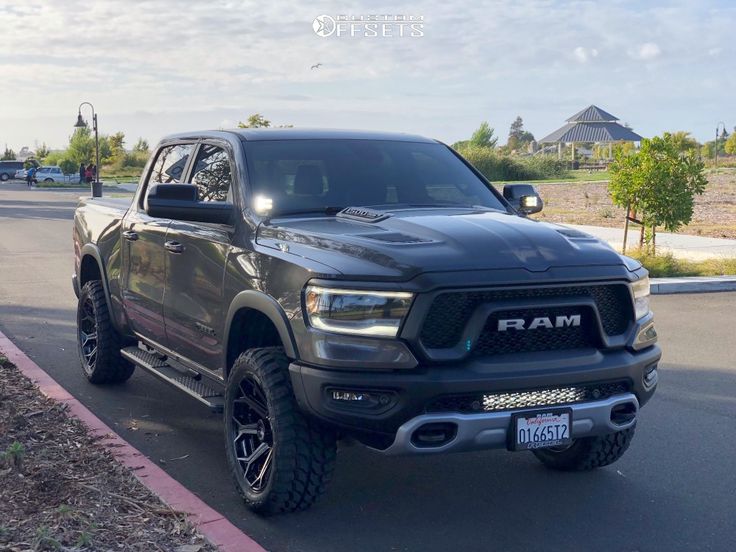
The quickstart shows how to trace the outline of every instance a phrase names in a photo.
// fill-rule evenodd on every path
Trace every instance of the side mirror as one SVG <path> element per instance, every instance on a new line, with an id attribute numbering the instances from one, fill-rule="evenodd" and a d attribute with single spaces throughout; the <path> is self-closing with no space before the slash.
<path id="1" fill-rule="evenodd" d="M 503 196 L 519 213 L 526 215 L 540 212 L 543 208 L 543 201 L 534 187 L 530 184 L 506 184 L 503 189 Z"/>
<path id="2" fill-rule="evenodd" d="M 188 184 L 155 184 L 149 190 L 144 205 L 145 212 L 152 217 L 179 220 L 223 224 L 232 224 L 234 213 L 234 207 L 231 203 L 217 202 L 203 202 L 198 200 L 198 189 L 196 185 Z"/>

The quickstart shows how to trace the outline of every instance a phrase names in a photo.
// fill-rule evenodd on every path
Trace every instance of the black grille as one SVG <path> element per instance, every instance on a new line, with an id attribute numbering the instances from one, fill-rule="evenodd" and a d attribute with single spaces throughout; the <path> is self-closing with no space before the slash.
<path id="1" fill-rule="evenodd" d="M 472 355 L 476 356 L 525 352 L 545 351 L 597 347 L 601 344 L 596 334 L 593 317 L 588 307 L 555 307 L 543 309 L 525 309 L 494 312 L 489 316 L 476 344 L 472 349 Z M 581 321 L 579 326 L 549 327 L 540 327 L 535 329 L 498 331 L 498 319 L 524 319 L 528 322 L 537 317 L 548 317 L 553 321 L 559 316 L 569 316 L 580 315 Z"/>
<path id="2" fill-rule="evenodd" d="M 633 316 L 630 294 L 625 284 L 611 284 L 608 285 L 554 287 L 443 293 L 436 297 L 425 319 L 420 336 L 423 345 L 430 349 L 450 348 L 457 344 L 472 314 L 479 305 L 503 301 L 510 301 L 522 299 L 569 298 L 593 299 L 600 315 L 605 332 L 610 336 L 623 334 Z M 581 336 L 575 337 L 572 331 L 569 336 L 560 339 L 580 342 Z M 551 309 L 546 309 L 540 316 L 550 316 Z M 539 334 L 539 330 L 530 333 Z"/>
<path id="3" fill-rule="evenodd" d="M 557 406 L 604 399 L 630 391 L 630 385 L 625 381 L 616 381 L 603 383 L 565 386 L 561 387 L 532 389 L 524 391 L 492 392 L 467 394 L 445 395 L 436 398 L 430 402 L 426 408 L 427 412 L 458 412 L 462 413 L 483 412 L 493 412 L 549 406 Z"/>

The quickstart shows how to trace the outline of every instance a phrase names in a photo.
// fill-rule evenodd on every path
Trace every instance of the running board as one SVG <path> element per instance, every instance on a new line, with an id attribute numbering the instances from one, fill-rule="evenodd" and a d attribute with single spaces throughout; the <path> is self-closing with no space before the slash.
<path id="1" fill-rule="evenodd" d="M 221 392 L 203 382 L 202 378 L 189 376 L 174 368 L 158 355 L 147 352 L 136 346 L 129 346 L 121 350 L 121 355 L 128 360 L 163 381 L 170 384 L 209 407 L 213 412 L 223 412 L 224 398 Z"/>

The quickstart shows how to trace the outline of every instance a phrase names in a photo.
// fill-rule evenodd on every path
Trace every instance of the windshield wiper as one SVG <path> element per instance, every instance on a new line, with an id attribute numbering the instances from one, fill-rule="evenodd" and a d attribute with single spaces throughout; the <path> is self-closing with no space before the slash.
<path id="1" fill-rule="evenodd" d="M 397 204 L 386 210 L 396 210 L 406 208 L 426 208 L 430 209 L 435 208 L 446 208 L 467 209 L 482 210 L 506 212 L 500 209 L 476 204 L 472 205 L 467 204 L 447 203 L 416 204 L 412 203 L 403 203 L 401 204 Z"/>

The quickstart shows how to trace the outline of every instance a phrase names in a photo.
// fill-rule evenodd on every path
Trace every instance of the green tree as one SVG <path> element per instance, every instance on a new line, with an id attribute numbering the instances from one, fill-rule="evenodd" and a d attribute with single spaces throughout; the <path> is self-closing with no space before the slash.
<path id="1" fill-rule="evenodd" d="M 678 131 L 671 133 L 664 133 L 664 137 L 670 139 L 679 152 L 685 152 L 693 150 L 697 151 L 700 145 L 690 134 L 690 132 L 684 131 Z"/>
<path id="2" fill-rule="evenodd" d="M 16 159 L 16 155 L 14 151 L 6 145 L 2 157 L 0 157 L 0 160 L 14 160 Z"/>
<path id="3" fill-rule="evenodd" d="M 40 161 L 41 161 L 47 157 L 51 152 L 50 150 L 47 146 L 45 142 L 41 144 L 43 145 L 37 147 L 36 150 L 36 158 Z"/>
<path id="4" fill-rule="evenodd" d="M 471 145 L 479 147 L 491 148 L 495 148 L 498 138 L 494 136 L 495 130 L 490 126 L 488 122 L 483 121 L 478 128 L 473 133 L 469 141 Z"/>
<path id="5" fill-rule="evenodd" d="M 704 163 L 698 159 L 696 151 L 692 150 L 683 153 L 678 149 L 679 145 L 676 139 L 668 132 L 662 137 L 642 140 L 641 147 L 637 153 L 629 155 L 619 152 L 610 168 L 611 176 L 609 191 L 615 204 L 625 208 L 629 206 L 635 210 L 644 227 L 647 244 L 653 247 L 656 228 L 663 227 L 669 231 L 674 232 L 692 220 L 695 195 L 703 194 L 707 182 L 704 172 Z"/>
<path id="6" fill-rule="evenodd" d="M 148 141 L 140 137 L 136 143 L 133 147 L 133 152 L 138 153 L 149 153 L 150 149 Z"/>
<path id="7" fill-rule="evenodd" d="M 517 116 L 513 123 L 511 124 L 507 144 L 507 148 L 511 151 L 519 149 L 534 141 L 534 137 L 532 133 L 525 130 L 523 120 L 520 116 Z"/>
<path id="8" fill-rule="evenodd" d="M 91 130 L 87 127 L 82 127 L 76 129 L 70 138 L 68 148 L 64 157 L 73 160 L 77 166 L 81 163 L 88 164 L 92 162 L 95 157 L 95 146 L 94 139 L 91 135 Z"/>
<path id="9" fill-rule="evenodd" d="M 736 155 L 736 131 L 729 136 L 724 145 L 724 151 L 731 155 Z"/>
<path id="10" fill-rule="evenodd" d="M 124 145 L 125 143 L 125 134 L 120 131 L 108 137 L 108 142 L 110 150 L 110 156 L 112 163 L 120 160 L 124 157 L 125 153 Z"/>
<path id="11" fill-rule="evenodd" d="M 258 113 L 250 115 L 245 123 L 241 121 L 237 123 L 238 128 L 267 128 L 271 126 L 271 122 L 264 117 Z"/>
<path id="12" fill-rule="evenodd" d="M 77 174 L 78 170 L 79 164 L 69 158 L 64 157 L 57 163 L 62 170 L 64 174 Z"/>

